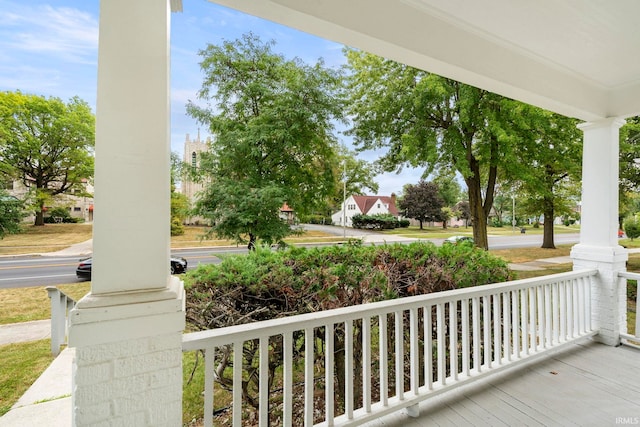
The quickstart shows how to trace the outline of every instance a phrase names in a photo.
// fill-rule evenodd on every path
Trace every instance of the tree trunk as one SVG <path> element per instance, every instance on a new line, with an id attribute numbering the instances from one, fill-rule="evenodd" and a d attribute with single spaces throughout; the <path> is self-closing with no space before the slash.
<path id="1" fill-rule="evenodd" d="M 248 250 L 251 251 L 255 250 L 256 238 L 256 237 L 253 233 L 249 233 L 249 237 Z"/>
<path id="2" fill-rule="evenodd" d="M 44 215 L 43 208 L 42 205 L 38 211 L 36 211 L 34 226 L 44 226 Z"/>
<path id="3" fill-rule="evenodd" d="M 543 242 L 541 248 L 555 249 L 554 238 L 554 217 L 555 213 L 553 199 L 551 198 L 545 197 L 544 202 L 544 227 Z"/>
<path id="4" fill-rule="evenodd" d="M 423 222 L 421 218 L 419 221 L 420 226 L 420 230 L 423 230 Z"/>
<path id="5" fill-rule="evenodd" d="M 481 188 L 480 172 L 477 160 L 471 158 L 469 162 L 471 167 L 472 175 L 465 179 L 468 189 L 469 205 L 473 231 L 474 242 L 475 246 L 483 249 L 488 250 L 487 220 L 483 203 Z"/>

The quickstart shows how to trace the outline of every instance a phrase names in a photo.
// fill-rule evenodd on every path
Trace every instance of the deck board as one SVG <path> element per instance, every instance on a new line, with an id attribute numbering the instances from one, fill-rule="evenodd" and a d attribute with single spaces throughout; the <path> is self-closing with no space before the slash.
<path id="1" fill-rule="evenodd" d="M 402 411 L 380 419 L 366 425 L 373 426 L 489 426 L 614 426 L 625 421 L 620 418 L 625 418 L 629 421 L 640 420 L 640 351 L 627 347 L 610 347 L 591 341 L 573 345 L 567 349 L 553 353 L 537 362 L 456 390 L 420 404 L 420 417 L 412 420 Z"/>

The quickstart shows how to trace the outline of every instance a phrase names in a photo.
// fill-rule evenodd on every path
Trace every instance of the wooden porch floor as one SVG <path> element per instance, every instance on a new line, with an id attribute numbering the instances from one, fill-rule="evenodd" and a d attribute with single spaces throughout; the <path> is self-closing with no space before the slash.
<path id="1" fill-rule="evenodd" d="M 586 341 L 549 355 L 535 363 L 502 373 L 420 404 L 420 418 L 410 418 L 402 411 L 371 422 L 366 426 L 401 426 L 405 427 L 436 426 L 595 426 L 640 425 L 640 351 L 630 347 L 610 347 L 590 341 Z"/>

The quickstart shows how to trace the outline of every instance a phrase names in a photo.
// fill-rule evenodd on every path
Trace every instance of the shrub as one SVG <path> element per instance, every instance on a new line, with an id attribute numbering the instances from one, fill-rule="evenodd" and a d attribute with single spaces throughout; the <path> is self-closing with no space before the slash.
<path id="1" fill-rule="evenodd" d="M 633 241 L 635 238 L 640 237 L 640 222 L 636 216 L 625 219 L 623 226 L 624 226 L 625 235 Z"/>
<path id="2" fill-rule="evenodd" d="M 401 228 L 406 228 L 410 226 L 410 220 L 406 219 L 402 219 L 398 221 L 398 226 Z"/>
<path id="3" fill-rule="evenodd" d="M 183 235 L 185 231 L 184 226 L 181 220 L 177 217 L 173 217 L 171 221 L 171 228 L 170 230 L 171 236 L 176 236 Z"/>
<path id="4" fill-rule="evenodd" d="M 246 255 L 226 256 L 221 263 L 201 266 L 185 275 L 187 295 L 187 321 L 197 329 L 211 329 L 361 304 L 378 301 L 503 281 L 511 279 L 507 263 L 487 252 L 468 245 L 447 245 L 438 247 L 429 242 L 417 242 L 406 245 L 363 246 L 360 241 L 351 241 L 344 245 L 312 248 L 291 247 L 279 252 L 261 248 Z M 269 375 L 272 380 L 281 367 L 283 350 L 282 337 L 273 337 L 269 343 Z M 223 374 L 215 380 L 229 388 L 232 383 L 228 369 L 232 348 L 223 348 L 217 351 L 216 371 Z M 250 406 L 257 407 L 257 376 L 249 373 L 242 390 L 244 401 Z M 258 355 L 258 341 L 246 341 L 243 350 L 243 366 L 250 370 L 255 366 Z M 339 405 L 343 403 L 344 375 L 336 375 L 336 396 Z M 334 348 L 344 348 L 344 326 L 336 325 Z M 295 357 L 301 357 L 305 346 L 301 334 L 293 339 Z M 344 352 L 335 352 L 335 372 L 343 372 Z M 324 334 L 315 336 L 314 345 L 324 349 Z M 355 340 L 354 360 L 361 354 L 360 341 Z M 355 364 L 354 377 L 358 378 L 362 364 Z"/>
<path id="5" fill-rule="evenodd" d="M 48 216 L 44 218 L 44 223 L 55 223 L 59 222 L 66 223 L 77 223 L 84 222 L 83 218 L 72 217 L 70 213 L 68 208 L 64 207 L 55 207 L 47 211 Z"/>
<path id="6" fill-rule="evenodd" d="M 385 214 L 367 215 L 357 214 L 352 217 L 352 224 L 353 228 L 364 229 L 393 229 L 398 227 L 399 223 L 398 219 L 393 216 L 389 214 Z"/>

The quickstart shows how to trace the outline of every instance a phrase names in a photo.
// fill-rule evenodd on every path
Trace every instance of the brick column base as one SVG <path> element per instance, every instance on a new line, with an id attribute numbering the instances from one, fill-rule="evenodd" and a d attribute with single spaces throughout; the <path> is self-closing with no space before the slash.
<path id="1" fill-rule="evenodd" d="M 182 334 L 184 327 L 183 293 L 182 282 L 172 277 L 172 286 L 178 292 L 159 292 L 163 299 L 153 301 L 153 293 L 147 292 L 99 298 L 99 302 L 89 296 L 85 302 L 81 301 L 71 314 L 70 345 L 76 347 L 73 381 L 73 425 L 78 426 L 176 426 L 182 424 Z M 104 305 L 110 300 L 118 301 L 118 305 Z M 123 298 L 131 301 L 126 304 Z"/>
<path id="2" fill-rule="evenodd" d="M 599 332 L 594 339 L 605 344 L 615 346 L 620 344 L 620 333 L 626 333 L 626 280 L 618 278 L 618 272 L 626 270 L 626 262 L 628 258 L 628 253 L 626 249 L 620 246 L 614 247 L 600 247 L 578 244 L 572 248 L 571 254 L 574 264 L 574 270 L 585 269 L 599 269 L 599 274 L 592 280 L 591 293 L 591 304 L 592 322 Z"/>

